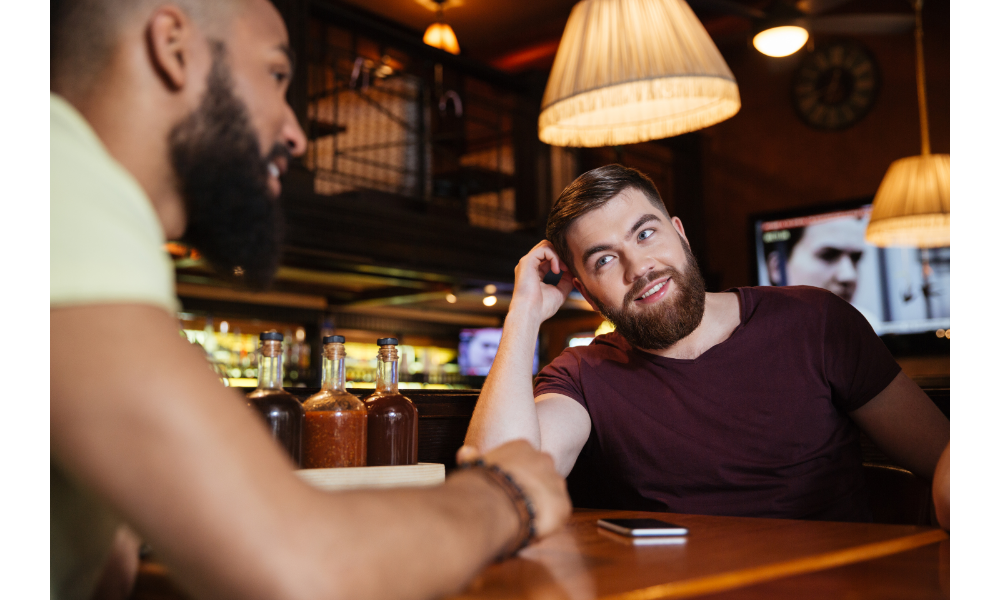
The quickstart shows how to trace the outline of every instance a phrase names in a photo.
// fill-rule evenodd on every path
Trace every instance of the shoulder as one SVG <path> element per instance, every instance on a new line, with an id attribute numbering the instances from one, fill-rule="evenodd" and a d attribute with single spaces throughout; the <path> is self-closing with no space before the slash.
<path id="1" fill-rule="evenodd" d="M 738 288 L 742 299 L 748 305 L 744 310 L 750 314 L 759 313 L 781 313 L 786 315 L 800 313 L 804 316 L 822 316 L 830 310 L 831 305 L 840 304 L 850 306 L 847 302 L 826 289 L 809 286 L 760 286 Z"/>
<path id="2" fill-rule="evenodd" d="M 565 349 L 560 355 L 571 359 L 580 364 L 594 364 L 608 360 L 626 360 L 631 349 L 630 345 L 617 331 L 597 336 L 589 345 L 570 348 Z"/>
<path id="3" fill-rule="evenodd" d="M 50 306 L 131 302 L 153 304 L 172 311 L 177 309 L 172 265 L 163 248 L 165 235 L 149 199 L 135 178 L 109 154 L 83 117 L 64 101 L 53 96 L 51 113 L 50 146 Z"/>
<path id="4" fill-rule="evenodd" d="M 613 332 L 597 336 L 589 345 L 566 348 L 539 373 L 540 378 L 559 375 L 578 378 L 581 373 L 607 364 L 611 362 L 623 363 L 628 361 L 629 357 L 630 346 L 619 333 Z"/>

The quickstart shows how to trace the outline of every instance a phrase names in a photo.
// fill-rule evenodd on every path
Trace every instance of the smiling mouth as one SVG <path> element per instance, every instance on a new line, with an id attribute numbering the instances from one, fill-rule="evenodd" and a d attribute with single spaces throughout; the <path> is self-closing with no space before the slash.
<path id="1" fill-rule="evenodd" d="M 644 299 L 652 295 L 660 290 L 666 284 L 666 280 L 656 285 L 638 298 L 640 299 Z"/>
<path id="2" fill-rule="evenodd" d="M 275 178 L 279 178 L 281 175 L 281 171 L 277 164 L 272 161 L 267 163 L 268 174 Z"/>

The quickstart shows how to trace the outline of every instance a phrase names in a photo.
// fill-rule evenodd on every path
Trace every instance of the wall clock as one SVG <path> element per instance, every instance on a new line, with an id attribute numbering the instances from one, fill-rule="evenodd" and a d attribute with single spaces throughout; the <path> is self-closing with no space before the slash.
<path id="1" fill-rule="evenodd" d="M 880 81 L 878 66 L 874 58 L 866 48 L 857 42 L 842 40 L 822 45 L 808 54 L 792 76 L 792 99 L 796 112 L 810 126 L 824 130 L 840 130 L 848 128 L 863 118 L 872 107 L 877 97 Z"/>

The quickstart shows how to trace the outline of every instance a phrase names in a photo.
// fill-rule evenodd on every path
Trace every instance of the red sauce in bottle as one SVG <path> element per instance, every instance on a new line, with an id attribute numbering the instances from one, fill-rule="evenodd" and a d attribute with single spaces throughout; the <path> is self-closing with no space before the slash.
<path id="1" fill-rule="evenodd" d="M 398 354 L 396 348 L 399 341 L 395 338 L 385 338 L 377 340 L 380 347 L 376 380 L 376 392 L 365 401 L 368 412 L 368 431 L 367 458 L 369 466 L 396 465 L 412 465 L 418 462 L 417 442 L 418 438 L 418 411 L 410 399 L 398 393 Z"/>

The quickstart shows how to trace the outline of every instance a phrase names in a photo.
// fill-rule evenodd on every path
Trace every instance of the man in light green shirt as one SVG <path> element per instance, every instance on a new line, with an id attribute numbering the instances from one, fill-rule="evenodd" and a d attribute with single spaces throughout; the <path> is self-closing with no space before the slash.
<path id="1" fill-rule="evenodd" d="M 530 528 L 518 503 L 479 469 L 463 471 L 432 490 L 324 494 L 305 485 L 238 392 L 221 386 L 198 351 L 178 336 L 172 267 L 162 248 L 166 240 L 183 239 L 199 250 L 220 275 L 243 273 L 236 280 L 251 287 L 266 287 L 277 266 L 280 178 L 291 158 L 305 152 L 305 137 L 284 97 L 294 66 L 282 18 L 267 0 L 64 0 L 53 4 L 51 82 L 51 292 L 50 305 L 51 597 L 126 596 L 135 561 L 127 561 L 118 586 L 98 584 L 101 575 L 123 571 L 110 557 L 115 533 L 123 522 L 152 544 L 179 585 L 196 598 L 425 598 L 454 591 Z M 485 454 L 484 459 L 511 474 L 535 509 L 534 528 L 542 536 L 564 523 L 570 510 L 564 484 L 549 459 L 522 440 Z M 384 577 L 385 564 L 392 564 L 393 577 Z M 464 449 L 464 458 L 476 457 L 476 449 Z"/>

